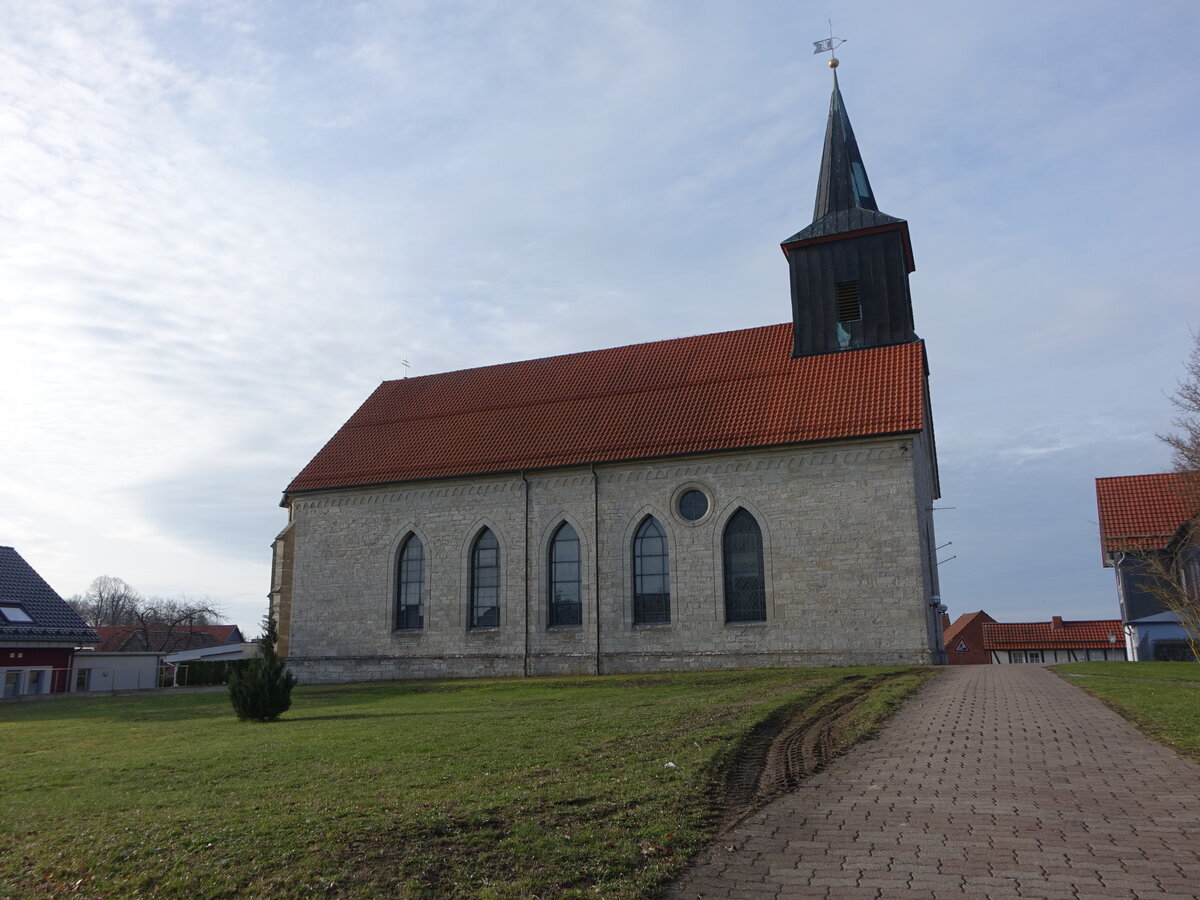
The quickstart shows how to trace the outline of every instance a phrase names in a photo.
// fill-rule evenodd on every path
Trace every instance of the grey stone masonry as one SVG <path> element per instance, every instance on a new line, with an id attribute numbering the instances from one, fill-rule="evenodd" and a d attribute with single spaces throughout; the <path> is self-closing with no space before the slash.
<path id="1" fill-rule="evenodd" d="M 948 898 L 1200 898 L 1200 767 L 1146 738 L 1105 705 L 1041 666 L 983 666 L 950 667 L 925 687 L 886 726 L 878 739 L 860 744 L 788 795 L 771 803 L 720 837 L 667 896 L 674 898 Z"/>
<path id="2" fill-rule="evenodd" d="M 924 434 L 843 442 L 292 495 L 290 526 L 276 548 L 279 564 L 272 596 L 286 622 L 289 665 L 306 682 L 427 677 L 620 672 L 719 667 L 930 662 L 941 647 L 930 604 L 936 585 L 929 514 L 934 488 Z M 748 510 L 762 530 L 767 609 L 765 622 L 725 624 L 722 538 L 727 522 L 740 509 Z M 632 555 L 635 532 L 648 515 L 656 517 L 667 537 L 670 573 L 670 623 L 634 624 Z M 549 547 L 554 533 L 568 521 L 580 539 L 583 622 L 577 627 L 549 627 Z M 483 527 L 496 534 L 500 557 L 500 619 L 498 627 L 470 628 L 471 547 Z M 398 552 L 409 534 L 419 537 L 424 551 L 423 628 L 397 631 L 395 613 Z M 709 511 L 693 522 L 678 514 L 678 497 L 692 488 L 706 495 Z"/>

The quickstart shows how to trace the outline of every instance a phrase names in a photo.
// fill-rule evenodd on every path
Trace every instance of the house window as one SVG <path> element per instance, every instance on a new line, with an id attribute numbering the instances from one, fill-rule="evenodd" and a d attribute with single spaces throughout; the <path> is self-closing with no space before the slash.
<path id="1" fill-rule="evenodd" d="M 580 543 L 576 532 L 569 523 L 563 523 L 554 534 L 550 546 L 550 600 L 548 622 L 549 627 L 580 626 L 582 622 L 582 612 L 580 578 Z"/>
<path id="2" fill-rule="evenodd" d="M 45 671 L 40 669 L 33 669 L 28 672 L 27 681 L 26 693 L 31 694 L 39 694 L 44 692 L 48 684 L 48 679 L 44 679 Z"/>
<path id="3" fill-rule="evenodd" d="M 1200 549 L 1193 547 L 1188 551 L 1188 555 L 1182 566 L 1183 586 L 1189 598 L 1200 598 Z"/>
<path id="4" fill-rule="evenodd" d="M 90 669 L 83 668 L 75 670 L 75 683 L 74 690 L 77 692 L 85 692 L 89 690 L 89 683 Z"/>
<path id="5" fill-rule="evenodd" d="M 634 625 L 670 623 L 669 565 L 667 540 L 663 529 L 653 516 L 648 516 L 636 532 L 633 548 L 634 598 Z"/>
<path id="6" fill-rule="evenodd" d="M 1027 652 L 1027 663 L 1040 663 L 1043 661 L 1041 651 L 1036 651 L 1032 650 Z"/>
<path id="7" fill-rule="evenodd" d="M 1025 651 L 1014 650 L 1010 652 L 1010 663 L 1025 663 Z"/>
<path id="8" fill-rule="evenodd" d="M 30 623 L 34 621 L 20 605 L 4 604 L 0 606 L 0 617 L 6 620 L 10 623 Z"/>
<path id="9" fill-rule="evenodd" d="M 726 526 L 723 537 L 723 552 L 725 619 L 727 623 L 766 621 L 765 586 L 761 530 L 753 516 L 744 509 L 739 509 L 731 518 Z"/>
<path id="10" fill-rule="evenodd" d="M 499 626 L 499 596 L 500 572 L 499 549 L 497 539 L 490 529 L 485 528 L 476 539 L 472 552 L 471 587 L 471 628 Z"/>
<path id="11" fill-rule="evenodd" d="M 412 534 L 405 541 L 400 551 L 397 581 L 396 618 L 396 630 L 414 630 L 423 628 L 422 592 L 423 588 L 423 545 L 416 535 Z"/>

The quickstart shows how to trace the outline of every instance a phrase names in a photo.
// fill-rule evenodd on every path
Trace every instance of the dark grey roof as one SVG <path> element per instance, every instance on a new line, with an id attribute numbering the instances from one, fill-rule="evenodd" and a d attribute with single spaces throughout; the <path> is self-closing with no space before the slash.
<path id="1" fill-rule="evenodd" d="M 904 220 L 879 212 L 843 100 L 835 72 L 812 224 L 786 240 L 784 244 L 806 239 L 844 233 L 884 225 L 901 224 Z"/>
<path id="2" fill-rule="evenodd" d="M 0 604 L 18 604 L 33 621 L 25 623 L 9 622 L 0 616 L 0 645 L 23 641 L 69 641 L 81 644 L 99 643 L 99 637 L 12 547 L 0 546 Z"/>
<path id="3" fill-rule="evenodd" d="M 905 220 L 874 210 L 853 208 L 846 210 L 840 210 L 832 212 L 811 224 L 783 242 L 784 245 L 802 240 L 887 225 L 905 224 Z"/>

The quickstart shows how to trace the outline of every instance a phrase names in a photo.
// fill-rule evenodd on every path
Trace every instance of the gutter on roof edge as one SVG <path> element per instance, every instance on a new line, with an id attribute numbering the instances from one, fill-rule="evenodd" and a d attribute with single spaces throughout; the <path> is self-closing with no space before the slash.
<path id="1" fill-rule="evenodd" d="M 556 471 L 573 468 L 585 468 L 591 466 L 613 466 L 637 462 L 676 459 L 692 456 L 816 445 L 855 440 L 894 438 L 903 436 L 920 434 L 926 428 L 918 428 L 899 431 L 851 435 L 843 437 L 771 444 L 732 447 L 649 456 L 628 457 L 609 460 L 587 460 L 566 464 L 471 472 L 355 484 L 344 484 L 284 491 L 279 506 L 287 509 L 293 496 L 320 492 L 367 488 L 432 481 L 444 481 L 453 479 L 520 475 L 526 472 Z"/>

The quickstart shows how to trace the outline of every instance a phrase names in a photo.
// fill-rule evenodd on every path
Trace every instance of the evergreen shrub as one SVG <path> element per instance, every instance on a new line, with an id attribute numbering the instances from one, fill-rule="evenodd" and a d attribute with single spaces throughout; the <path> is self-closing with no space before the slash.
<path id="1" fill-rule="evenodd" d="M 240 719 L 262 722 L 273 721 L 290 708 L 292 689 L 298 681 L 276 654 L 277 630 L 273 618 L 269 615 L 264 618 L 264 634 L 259 643 L 259 655 L 248 661 L 243 670 L 231 672 L 229 678 L 229 694 L 234 710 Z"/>

